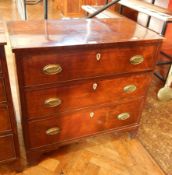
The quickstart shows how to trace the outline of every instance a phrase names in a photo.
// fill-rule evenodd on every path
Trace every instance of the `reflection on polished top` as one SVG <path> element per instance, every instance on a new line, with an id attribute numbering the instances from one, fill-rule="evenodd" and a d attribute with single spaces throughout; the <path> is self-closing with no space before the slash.
<path id="1" fill-rule="evenodd" d="M 5 34 L 4 23 L 0 21 L 0 45 L 2 45 L 6 44 L 7 41 L 6 40 Z"/>
<path id="2" fill-rule="evenodd" d="M 145 28 L 126 18 L 114 19 L 72 19 L 52 20 L 44 21 L 46 20 L 32 21 L 25 21 L 9 22 L 8 25 L 9 35 L 10 33 L 11 44 L 13 49 L 32 48 L 37 48 L 63 46 L 70 46 L 74 45 L 78 46 L 81 45 L 108 44 L 117 44 L 121 42 L 139 41 L 146 42 L 152 42 L 155 40 L 162 40 L 162 37 L 151 31 Z"/>

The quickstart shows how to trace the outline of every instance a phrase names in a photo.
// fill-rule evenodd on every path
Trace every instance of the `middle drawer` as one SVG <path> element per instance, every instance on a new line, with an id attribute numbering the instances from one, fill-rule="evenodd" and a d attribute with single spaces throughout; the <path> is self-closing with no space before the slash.
<path id="1" fill-rule="evenodd" d="M 9 110 L 7 104 L 0 104 L 0 133 L 3 132 L 10 131 L 11 129 L 11 125 L 10 121 Z"/>
<path id="2" fill-rule="evenodd" d="M 5 88 L 4 81 L 2 77 L 0 77 L 0 102 L 2 102 L 6 101 L 6 97 Z"/>
<path id="3" fill-rule="evenodd" d="M 144 74 L 133 75 L 120 77 L 112 79 L 100 80 L 95 79 L 88 82 L 82 82 L 65 86 L 49 88 L 38 90 L 26 90 L 26 114 L 28 117 L 28 119 L 35 118 L 40 118 L 48 116 L 54 114 L 58 112 L 70 111 L 76 109 L 87 107 L 94 105 L 109 103 L 113 103 L 114 102 L 119 103 L 130 100 L 131 98 L 135 98 L 144 96 L 146 92 L 147 86 L 149 85 L 151 78 L 151 73 L 142 73 Z"/>

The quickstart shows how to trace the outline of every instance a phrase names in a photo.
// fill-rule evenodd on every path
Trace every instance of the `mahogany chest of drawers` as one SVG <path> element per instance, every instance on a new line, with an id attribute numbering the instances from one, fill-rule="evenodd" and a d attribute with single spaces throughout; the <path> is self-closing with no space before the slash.
<path id="1" fill-rule="evenodd" d="M 1 21 L 0 23 L 0 164 L 3 163 L 8 163 L 12 161 L 16 161 L 12 163 L 17 164 L 19 156 L 19 151 L 17 134 L 17 130 L 13 107 L 11 93 L 9 81 L 7 66 L 4 47 L 6 45 L 6 41 L 4 25 Z"/>
<path id="2" fill-rule="evenodd" d="M 33 163 L 39 159 L 40 155 L 47 151 L 55 149 L 62 145 L 72 142 L 87 136 L 91 136 L 102 133 L 128 131 L 132 133 L 136 132 L 139 126 L 139 122 L 146 95 L 152 76 L 152 72 L 154 68 L 161 44 L 162 38 L 153 32 L 148 30 L 125 18 L 118 19 L 89 19 L 61 20 L 14 22 L 8 23 L 8 27 L 13 51 L 15 54 L 18 78 L 22 111 L 22 122 L 27 156 L 29 163 Z"/>

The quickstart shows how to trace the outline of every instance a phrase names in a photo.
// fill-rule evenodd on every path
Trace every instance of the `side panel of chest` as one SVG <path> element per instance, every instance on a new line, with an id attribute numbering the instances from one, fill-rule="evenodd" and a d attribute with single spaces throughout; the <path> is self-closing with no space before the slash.
<path id="1" fill-rule="evenodd" d="M 17 128 L 12 99 L 10 86 L 8 74 L 6 59 L 5 54 L 4 45 L 0 46 L 0 94 L 0 151 L 0 163 L 8 163 L 12 161 L 16 161 L 14 163 L 18 164 L 15 168 L 20 170 L 19 163 L 19 146 L 17 132 Z"/>

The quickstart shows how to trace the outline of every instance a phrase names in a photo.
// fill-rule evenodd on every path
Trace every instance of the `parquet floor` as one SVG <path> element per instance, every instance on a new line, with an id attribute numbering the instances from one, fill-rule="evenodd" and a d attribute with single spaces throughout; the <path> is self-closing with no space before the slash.
<path id="1" fill-rule="evenodd" d="M 26 169 L 21 173 L 15 174 L 14 172 L 10 172 L 8 168 L 0 169 L 1 175 L 63 175 L 164 175 L 161 170 L 137 139 L 131 139 L 126 135 L 118 136 L 114 134 L 109 134 L 86 139 L 85 139 L 78 143 L 67 146 L 61 148 L 57 151 L 50 153 L 36 166 L 31 167 Z"/>
<path id="2" fill-rule="evenodd" d="M 157 100 L 157 94 L 158 90 L 162 87 L 155 77 L 154 78 L 152 84 L 149 90 L 148 97 L 142 114 L 141 125 L 138 136 L 139 139 L 146 149 L 166 173 L 168 175 L 172 175 L 172 100 L 170 101 L 165 101 L 167 102 Z"/>

